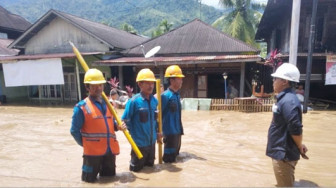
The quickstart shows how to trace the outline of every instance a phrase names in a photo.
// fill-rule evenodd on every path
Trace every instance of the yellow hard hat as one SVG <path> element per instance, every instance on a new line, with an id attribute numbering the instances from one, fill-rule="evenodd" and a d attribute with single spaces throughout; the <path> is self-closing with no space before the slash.
<path id="1" fill-rule="evenodd" d="M 182 73 L 182 72 L 181 68 L 177 65 L 173 65 L 169 66 L 166 70 L 165 75 L 165 77 L 176 77 L 181 78 L 185 77 Z"/>
<path id="2" fill-rule="evenodd" d="M 155 82 L 156 80 L 154 74 L 150 69 L 146 68 L 145 69 L 141 69 L 138 73 L 137 75 L 136 82 L 143 81 L 151 81 Z"/>
<path id="3" fill-rule="evenodd" d="M 101 84 L 106 83 L 106 81 L 104 77 L 102 72 L 100 70 L 96 69 L 89 69 L 85 74 L 84 79 L 84 83 L 87 84 Z"/>

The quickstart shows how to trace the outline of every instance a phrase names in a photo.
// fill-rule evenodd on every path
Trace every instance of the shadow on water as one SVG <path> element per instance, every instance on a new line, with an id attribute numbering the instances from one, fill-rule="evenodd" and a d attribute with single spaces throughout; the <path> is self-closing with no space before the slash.
<path id="1" fill-rule="evenodd" d="M 127 183 L 133 182 L 139 177 L 135 176 L 132 172 L 124 172 L 122 173 L 117 173 L 117 175 L 113 177 L 99 177 L 98 181 L 96 181 L 100 184 L 106 184 L 114 182 Z"/>
<path id="2" fill-rule="evenodd" d="M 307 180 L 298 180 L 300 181 L 295 181 L 294 186 L 295 187 L 319 187 L 319 185 L 314 182 Z"/>
<path id="3" fill-rule="evenodd" d="M 208 159 L 206 159 L 198 156 L 197 155 L 186 152 L 181 152 L 177 157 L 177 162 L 179 163 L 183 163 L 189 160 L 193 159 L 200 160 L 204 161 Z"/>

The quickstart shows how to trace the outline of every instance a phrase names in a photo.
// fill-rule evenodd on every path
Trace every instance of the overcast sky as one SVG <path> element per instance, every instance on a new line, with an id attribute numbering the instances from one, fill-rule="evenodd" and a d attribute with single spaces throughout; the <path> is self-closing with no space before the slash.
<path id="1" fill-rule="evenodd" d="M 202 4 L 205 4 L 216 7 L 216 8 L 220 8 L 219 4 L 218 6 L 219 0 L 201 0 Z M 256 2 L 261 2 L 266 4 L 268 0 L 253 0 Z"/>

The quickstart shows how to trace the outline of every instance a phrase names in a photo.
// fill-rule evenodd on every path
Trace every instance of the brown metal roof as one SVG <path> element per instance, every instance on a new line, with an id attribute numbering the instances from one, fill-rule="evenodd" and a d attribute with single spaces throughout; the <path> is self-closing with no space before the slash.
<path id="1" fill-rule="evenodd" d="M 4 63 L 13 61 L 24 60 L 33 60 L 40 59 L 57 58 L 73 58 L 77 56 L 73 53 L 59 53 L 57 54 L 47 54 L 29 55 L 9 56 L 0 57 L 0 63 Z M 80 54 L 84 56 L 87 55 L 92 55 L 105 54 L 102 52 L 85 52 Z"/>
<path id="2" fill-rule="evenodd" d="M 0 57 L 3 56 L 14 56 L 18 54 L 19 50 L 13 49 L 11 49 L 7 48 L 8 45 L 14 41 L 10 39 L 0 39 Z"/>
<path id="3" fill-rule="evenodd" d="M 0 28 L 5 28 L 10 30 L 21 31 L 23 32 L 25 30 L 32 24 L 26 20 L 22 17 L 18 15 L 14 14 L 11 13 L 1 6 L 0 7 Z"/>
<path id="4" fill-rule="evenodd" d="M 176 56 L 201 55 L 214 55 L 235 54 L 250 53 L 257 54 L 259 50 L 251 46 L 220 31 L 205 23 L 198 19 L 196 19 L 188 23 L 166 33 L 162 35 L 142 43 L 145 49 L 143 50 L 146 52 L 156 46 L 161 46 L 161 50 L 155 56 Z M 123 52 L 127 56 L 144 56 L 140 45 L 127 50 Z"/>
<path id="5" fill-rule="evenodd" d="M 261 57 L 258 55 L 221 55 L 219 56 L 192 56 L 170 57 L 153 57 L 149 58 L 139 57 L 125 57 L 112 60 L 108 60 L 96 61 L 92 64 L 98 65 L 111 66 L 117 66 L 121 65 L 126 66 L 146 66 L 169 65 L 173 63 L 176 64 L 205 64 L 216 63 L 239 62 L 256 62 L 261 60 Z"/>
<path id="6" fill-rule="evenodd" d="M 128 49 L 149 39 L 137 35 L 131 34 L 125 31 L 121 30 L 102 24 L 94 22 L 72 15 L 62 12 L 54 10 L 50 10 L 43 16 L 29 29 L 19 38 L 10 45 L 10 47 L 18 46 L 18 47 L 22 46 L 44 27 L 57 17 L 59 17 L 83 31 L 94 37 L 112 48 L 122 49 Z"/>

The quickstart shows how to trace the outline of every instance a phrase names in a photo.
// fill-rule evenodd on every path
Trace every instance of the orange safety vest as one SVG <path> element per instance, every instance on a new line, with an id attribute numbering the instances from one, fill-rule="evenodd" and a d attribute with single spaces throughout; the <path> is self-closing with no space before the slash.
<path id="1" fill-rule="evenodd" d="M 87 97 L 85 100 L 86 104 L 80 107 L 84 113 L 85 120 L 83 126 L 81 130 L 83 145 L 84 151 L 84 155 L 90 155 L 94 156 L 103 155 L 106 153 L 108 146 L 114 155 L 119 155 L 119 144 L 116 138 L 114 127 L 114 123 L 111 112 L 108 110 L 106 111 L 106 115 L 104 116 L 94 103 Z"/>

